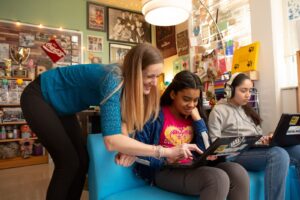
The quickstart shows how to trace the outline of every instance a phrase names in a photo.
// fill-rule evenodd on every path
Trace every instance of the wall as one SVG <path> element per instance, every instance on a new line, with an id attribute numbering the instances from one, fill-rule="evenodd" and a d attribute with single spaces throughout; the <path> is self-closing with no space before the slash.
<path id="1" fill-rule="evenodd" d="M 83 33 L 83 46 L 86 47 L 87 39 L 87 35 L 101 36 L 104 40 L 102 53 L 92 53 L 96 56 L 102 57 L 102 63 L 109 63 L 109 53 L 108 49 L 109 45 L 108 41 L 106 39 L 107 37 L 106 32 L 94 31 L 87 29 L 86 20 L 86 0 L 0 0 L 0 19 L 5 20 L 19 21 L 25 23 L 37 25 L 42 24 L 45 26 L 56 28 L 62 27 L 62 28 L 80 31 Z M 88 63 L 88 52 L 84 50 L 83 58 L 85 63 Z M 152 32 L 152 42 L 154 35 L 152 30 Z M 153 25 L 152 28 L 153 31 Z"/>
<path id="2" fill-rule="evenodd" d="M 19 21 L 25 23 L 33 24 L 37 25 L 42 24 L 49 27 L 57 28 L 61 27 L 66 29 L 77 30 L 83 32 L 83 46 L 86 46 L 86 39 L 87 35 L 92 35 L 101 36 L 106 39 L 106 32 L 101 32 L 91 31 L 86 29 L 86 1 L 80 0 L 28 0 L 24 1 L 12 0 L 1 0 L 0 13 L 0 19 L 10 20 L 15 21 Z M 103 53 L 98 55 L 103 56 L 103 63 L 108 62 L 108 44 L 105 39 L 103 47 Z M 85 51 L 83 56 L 84 62 L 88 62 L 87 57 L 87 52 Z"/>
<path id="3" fill-rule="evenodd" d="M 261 41 L 261 44 L 258 67 L 259 75 L 259 81 L 257 81 L 256 86 L 259 92 L 260 106 L 260 112 L 261 116 L 264 121 L 262 127 L 265 134 L 274 130 L 282 112 L 280 93 L 280 89 L 282 86 L 282 70 L 285 66 L 284 59 L 284 50 L 283 17 L 282 0 L 250 0 L 251 18 L 252 41 Z"/>

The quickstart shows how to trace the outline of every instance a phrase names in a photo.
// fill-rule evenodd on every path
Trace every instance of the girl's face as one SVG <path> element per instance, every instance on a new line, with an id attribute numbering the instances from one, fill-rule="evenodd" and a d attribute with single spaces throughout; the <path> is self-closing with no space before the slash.
<path id="1" fill-rule="evenodd" d="M 144 95 L 148 95 L 150 92 L 152 87 L 156 87 L 157 85 L 157 81 L 160 74 L 162 73 L 163 65 L 162 63 L 157 63 L 159 64 L 154 64 L 150 65 L 147 67 L 142 71 L 143 77 L 143 91 Z"/>
<path id="2" fill-rule="evenodd" d="M 191 115 L 193 109 L 197 106 L 199 98 L 200 98 L 200 91 L 199 89 L 195 89 L 187 88 L 189 89 L 184 89 L 176 93 L 173 91 L 171 91 L 170 95 L 172 100 L 173 100 L 171 107 L 172 111 L 176 113 L 173 114 L 179 115 L 177 116 L 182 115 L 187 116 Z"/>
<path id="3" fill-rule="evenodd" d="M 251 80 L 247 79 L 245 79 L 242 83 L 235 88 L 235 92 L 234 96 L 230 101 L 234 104 L 238 106 L 246 105 L 248 102 L 251 96 L 251 92 L 253 87 L 253 84 Z"/>

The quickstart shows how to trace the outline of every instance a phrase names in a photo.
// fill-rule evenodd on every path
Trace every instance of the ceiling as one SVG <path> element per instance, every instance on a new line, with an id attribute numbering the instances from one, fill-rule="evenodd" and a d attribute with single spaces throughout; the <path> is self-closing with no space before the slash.
<path id="1" fill-rule="evenodd" d="M 141 12 L 142 4 L 142 0 L 95 0 L 95 2 L 108 6 L 120 8 L 125 9 L 131 10 L 139 12 Z"/>

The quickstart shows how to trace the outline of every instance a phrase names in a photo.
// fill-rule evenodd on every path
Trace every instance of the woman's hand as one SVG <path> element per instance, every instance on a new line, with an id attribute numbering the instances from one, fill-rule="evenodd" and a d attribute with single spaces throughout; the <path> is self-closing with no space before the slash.
<path id="1" fill-rule="evenodd" d="M 181 145 L 170 148 L 164 148 L 162 157 L 166 157 L 168 161 L 169 160 L 175 162 L 175 161 L 183 159 L 192 158 L 193 156 L 191 152 L 191 151 L 195 151 L 200 154 L 204 153 L 198 148 L 196 144 L 183 144 Z"/>
<path id="2" fill-rule="evenodd" d="M 136 157 L 134 156 L 127 155 L 122 153 L 117 153 L 115 157 L 115 163 L 124 167 L 128 167 L 132 165 L 135 161 Z"/>
<path id="3" fill-rule="evenodd" d="M 192 119 L 195 121 L 197 121 L 201 119 L 201 117 L 197 108 L 196 106 L 192 111 L 191 114 Z"/>

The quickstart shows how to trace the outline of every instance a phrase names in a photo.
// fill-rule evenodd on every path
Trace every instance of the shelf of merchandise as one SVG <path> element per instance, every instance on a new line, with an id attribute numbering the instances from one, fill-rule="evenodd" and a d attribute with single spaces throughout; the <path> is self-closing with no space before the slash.
<path id="1" fill-rule="evenodd" d="M 40 156 L 35 156 L 33 155 L 28 158 L 23 158 L 20 156 L 14 158 L 0 159 L 0 170 L 3 169 L 19 167 L 34 165 L 39 164 L 44 164 L 48 163 L 48 153 L 45 149 L 45 154 Z M 24 125 L 28 123 L 24 120 L 20 121 L 18 121 L 4 122 L 0 123 L 0 126 L 22 125 Z M 3 79 L 12 80 L 21 79 L 25 81 L 32 81 L 32 79 L 30 78 L 16 77 L 10 77 L 0 76 L 0 80 Z M 18 142 L 24 139 L 20 138 L 17 138 L 19 139 L 6 139 L 0 140 L 0 145 L 11 142 Z M 20 103 L 13 103 L 9 104 L 0 104 L 0 109 L 6 107 L 20 107 Z M 34 138 L 28 138 L 32 140 L 37 140 L 37 137 L 32 137 Z"/>
<path id="2" fill-rule="evenodd" d="M 0 104 L 0 107 L 18 107 L 21 105 L 19 104 Z"/>
<path id="3" fill-rule="evenodd" d="M 34 80 L 30 78 L 18 77 L 13 77 L 1 76 L 0 79 L 4 79 L 11 80 L 21 79 L 25 81 L 30 81 Z"/>
<path id="4" fill-rule="evenodd" d="M 28 166 L 33 165 L 40 164 L 44 164 L 48 163 L 48 154 L 46 153 L 45 155 L 37 156 L 32 156 L 28 158 L 16 157 L 15 158 L 3 159 L 1 160 L 0 158 L 0 170 L 3 169 L 18 167 Z"/>
<path id="5" fill-rule="evenodd" d="M 36 140 L 37 138 L 38 137 L 35 137 L 31 138 L 24 138 L 10 139 L 0 139 L 0 143 L 10 142 L 14 142 L 21 141 L 25 139 Z"/>
<path id="6" fill-rule="evenodd" d="M 13 125 L 23 125 L 28 123 L 25 121 L 17 121 L 15 122 L 6 122 L 0 123 L 0 126 Z"/>

